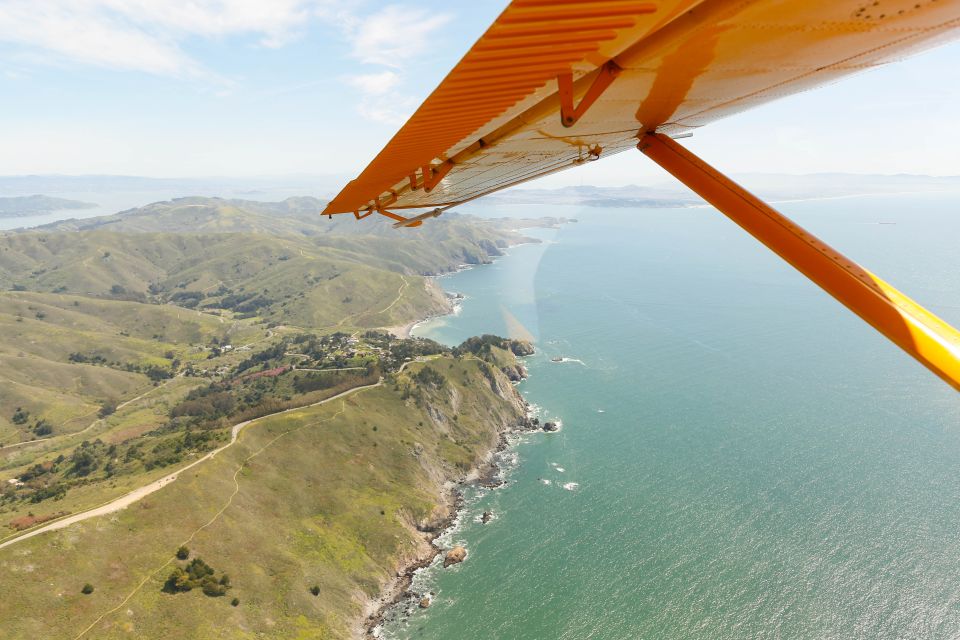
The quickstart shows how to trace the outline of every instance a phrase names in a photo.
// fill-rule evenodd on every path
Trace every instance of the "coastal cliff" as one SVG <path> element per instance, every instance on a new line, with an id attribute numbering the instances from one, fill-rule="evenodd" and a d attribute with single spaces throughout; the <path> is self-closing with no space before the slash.
<path id="1" fill-rule="evenodd" d="M 435 448 L 431 456 L 427 447 L 415 442 L 418 461 L 429 479 L 427 488 L 433 500 L 433 507 L 425 517 L 406 521 L 406 532 L 413 544 L 392 558 L 392 576 L 383 582 L 378 598 L 367 599 L 362 624 L 354 629 L 354 637 L 364 637 L 379 623 L 389 606 L 405 597 L 414 571 L 430 564 L 442 550 L 434 545 L 435 538 L 451 524 L 459 507 L 458 486 L 464 482 L 482 479 L 491 474 L 493 453 L 504 446 L 507 432 L 526 427 L 527 405 L 511 382 L 524 369 L 510 350 L 495 346 L 477 354 L 465 349 L 455 349 L 457 365 L 430 363 L 404 377 L 422 382 L 424 393 L 413 401 L 427 417 Z M 431 384 L 432 373 L 424 373 L 424 368 L 438 373 L 457 372 L 443 377 L 456 380 L 453 385 L 435 380 L 438 384 Z M 409 382 L 397 379 L 395 386 L 403 390 Z M 456 562 L 464 560 L 465 552 L 462 557 L 456 554 Z"/>

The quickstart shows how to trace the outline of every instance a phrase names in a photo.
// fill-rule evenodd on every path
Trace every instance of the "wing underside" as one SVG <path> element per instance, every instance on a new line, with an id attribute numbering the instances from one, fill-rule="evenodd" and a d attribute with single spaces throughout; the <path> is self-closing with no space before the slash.
<path id="1" fill-rule="evenodd" d="M 665 0 L 657 2 L 541 0 L 514 0 L 372 162 L 330 202 L 324 213 L 358 213 L 404 209 L 449 207 L 524 181 L 636 147 L 638 134 L 654 131 L 676 137 L 721 118 L 903 57 L 955 37 L 960 20 L 960 2 L 952 0 Z"/>

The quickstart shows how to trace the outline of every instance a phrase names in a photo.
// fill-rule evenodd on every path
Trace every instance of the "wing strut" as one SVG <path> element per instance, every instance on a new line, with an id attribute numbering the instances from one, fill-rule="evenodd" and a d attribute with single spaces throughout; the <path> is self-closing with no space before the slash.
<path id="1" fill-rule="evenodd" d="M 654 161 L 868 323 L 956 389 L 960 390 L 960 333 L 955 329 L 882 280 L 838 252 L 754 196 L 664 134 L 649 133 L 641 136 L 638 148 Z"/>

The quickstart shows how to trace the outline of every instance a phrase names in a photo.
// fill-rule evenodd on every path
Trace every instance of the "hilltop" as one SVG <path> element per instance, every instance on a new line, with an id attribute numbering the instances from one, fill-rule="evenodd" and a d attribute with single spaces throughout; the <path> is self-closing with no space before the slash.
<path id="1" fill-rule="evenodd" d="M 325 202 L 311 197 L 289 198 L 281 202 L 265 202 L 202 197 L 190 197 L 155 203 L 107 216 L 59 221 L 29 231 L 10 234 L 20 236 L 58 232 L 111 232 L 132 235 L 151 233 L 214 236 L 239 233 L 282 238 L 293 248 L 313 247 L 338 251 L 341 255 L 363 253 L 364 261 L 371 260 L 383 268 L 427 275 L 443 272 L 464 263 L 481 264 L 501 254 L 502 249 L 513 244 L 530 240 L 505 228 L 497 222 L 453 213 L 448 213 L 415 230 L 393 228 L 392 222 L 377 215 L 359 222 L 351 216 L 335 216 L 329 219 L 320 215 Z"/>

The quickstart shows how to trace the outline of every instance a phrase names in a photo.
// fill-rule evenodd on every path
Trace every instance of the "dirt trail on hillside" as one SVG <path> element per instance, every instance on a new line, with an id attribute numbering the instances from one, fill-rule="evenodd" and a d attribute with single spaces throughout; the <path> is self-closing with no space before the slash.
<path id="1" fill-rule="evenodd" d="M 104 423 L 104 418 L 98 418 L 80 431 L 65 433 L 46 438 L 24 441 L 0 447 L 0 451 L 31 445 L 45 445 L 63 438 L 80 436 L 100 424 Z M 147 391 L 116 406 L 114 411 L 118 411 L 156 391 L 164 387 L 184 374 L 180 374 L 159 385 L 150 387 Z M 91 415 L 95 412 L 93 412 L 85 415 Z"/>
<path id="2" fill-rule="evenodd" d="M 46 532 L 62 529 L 81 521 L 119 511 L 155 492 L 177 479 L 180 474 L 212 458 L 235 443 L 241 431 L 247 426 L 256 421 L 324 404 L 362 390 L 377 387 L 383 384 L 382 380 L 375 383 L 356 387 L 311 404 L 289 409 L 239 423 L 232 427 L 230 442 L 212 451 L 195 461 L 157 480 L 136 489 L 127 494 L 100 506 L 53 521 L 39 528 L 1 543 L 0 549 Z"/>

